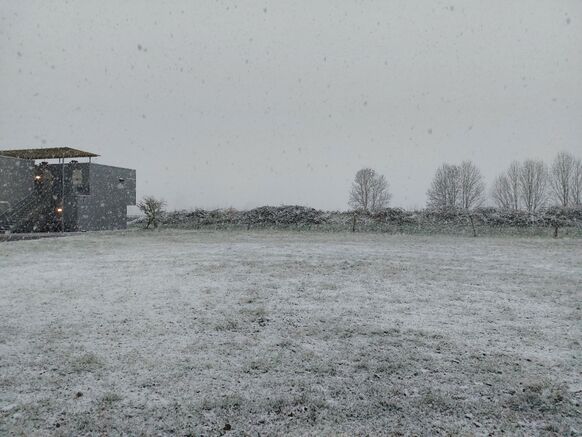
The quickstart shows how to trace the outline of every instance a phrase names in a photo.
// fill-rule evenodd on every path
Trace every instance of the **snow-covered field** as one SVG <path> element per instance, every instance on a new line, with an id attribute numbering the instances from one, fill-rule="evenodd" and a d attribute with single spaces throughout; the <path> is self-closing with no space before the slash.
<path id="1" fill-rule="evenodd" d="M 366 234 L 326 234 L 290 232 L 205 232 L 175 231 L 89 234 L 64 238 L 0 244 L 0 435 L 160 434 L 192 435 L 456 433 L 582 433 L 582 240 L 550 239 L 431 237 Z"/>

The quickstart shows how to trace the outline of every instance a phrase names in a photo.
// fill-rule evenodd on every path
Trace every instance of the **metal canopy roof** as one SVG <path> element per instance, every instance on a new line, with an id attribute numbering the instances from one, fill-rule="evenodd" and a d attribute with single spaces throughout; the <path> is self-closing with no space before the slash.
<path id="1" fill-rule="evenodd" d="M 39 159 L 78 158 L 86 158 L 96 157 L 100 155 L 68 147 L 54 147 L 52 148 L 24 149 L 14 150 L 0 150 L 0 156 L 5 156 L 9 157 L 34 160 Z"/>

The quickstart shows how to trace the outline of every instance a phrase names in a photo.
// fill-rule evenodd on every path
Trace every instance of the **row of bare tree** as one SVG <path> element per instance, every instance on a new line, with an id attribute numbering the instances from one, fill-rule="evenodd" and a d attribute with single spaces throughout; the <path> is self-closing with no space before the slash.
<path id="1" fill-rule="evenodd" d="M 542 161 L 528 159 L 522 162 L 515 161 L 501 174 L 496 178 L 491 189 L 491 196 L 497 207 L 508 210 L 524 210 L 533 214 L 549 204 L 553 204 L 563 207 L 582 206 L 582 160 L 566 152 L 560 152 L 549 167 Z M 486 187 L 482 174 L 476 165 L 470 161 L 465 161 L 458 165 L 445 163 L 437 169 L 427 194 L 427 208 L 441 210 L 460 209 L 469 210 L 483 205 L 486 199 Z M 386 178 L 371 168 L 365 168 L 357 171 L 350 193 L 349 205 L 354 209 L 366 212 L 375 212 L 388 207 L 391 196 Z"/>
<path id="2" fill-rule="evenodd" d="M 559 152 L 550 168 L 542 161 L 527 160 L 521 163 L 516 161 L 512 162 L 507 170 L 497 177 L 492 187 L 492 197 L 498 207 L 511 210 L 517 210 L 524 209 L 532 214 L 549 203 L 554 203 L 562 207 L 570 207 L 582 205 L 582 161 L 565 152 Z"/>

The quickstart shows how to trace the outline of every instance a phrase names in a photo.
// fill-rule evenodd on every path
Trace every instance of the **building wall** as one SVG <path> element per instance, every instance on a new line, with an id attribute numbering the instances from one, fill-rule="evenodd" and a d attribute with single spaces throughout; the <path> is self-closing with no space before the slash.
<path id="1" fill-rule="evenodd" d="M 88 194 L 90 189 L 89 186 L 89 163 L 65 163 L 64 170 L 62 164 L 50 164 L 48 167 L 53 177 L 52 196 L 54 200 L 53 205 L 54 210 L 61 205 L 61 200 L 63 196 L 63 190 L 65 201 L 63 207 L 65 231 L 78 231 L 78 203 L 77 198 L 79 193 L 84 194 Z M 78 177 L 76 177 L 79 172 L 81 173 L 81 183 L 78 184 Z M 65 183 L 63 184 L 63 173 Z"/>
<path id="2" fill-rule="evenodd" d="M 0 213 L 15 204 L 33 192 L 34 186 L 34 162 L 30 160 L 26 160 L 0 156 Z"/>
<path id="3" fill-rule="evenodd" d="M 94 230 L 127 229 L 127 206 L 136 204 L 136 170 L 109 166 L 87 163 L 89 182 L 89 194 L 76 194 L 77 230 L 86 231 Z"/>

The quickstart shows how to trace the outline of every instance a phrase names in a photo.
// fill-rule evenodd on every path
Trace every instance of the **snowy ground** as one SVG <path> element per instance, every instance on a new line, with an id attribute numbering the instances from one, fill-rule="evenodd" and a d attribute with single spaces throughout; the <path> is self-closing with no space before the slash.
<path id="1" fill-rule="evenodd" d="M 0 244 L 0 435 L 152 434 L 203 435 L 277 434 L 500 433 L 536 434 L 552 432 L 566 434 L 582 432 L 582 240 L 394 236 L 373 234 L 266 233 L 173 231 L 88 234 L 66 238 Z"/>

